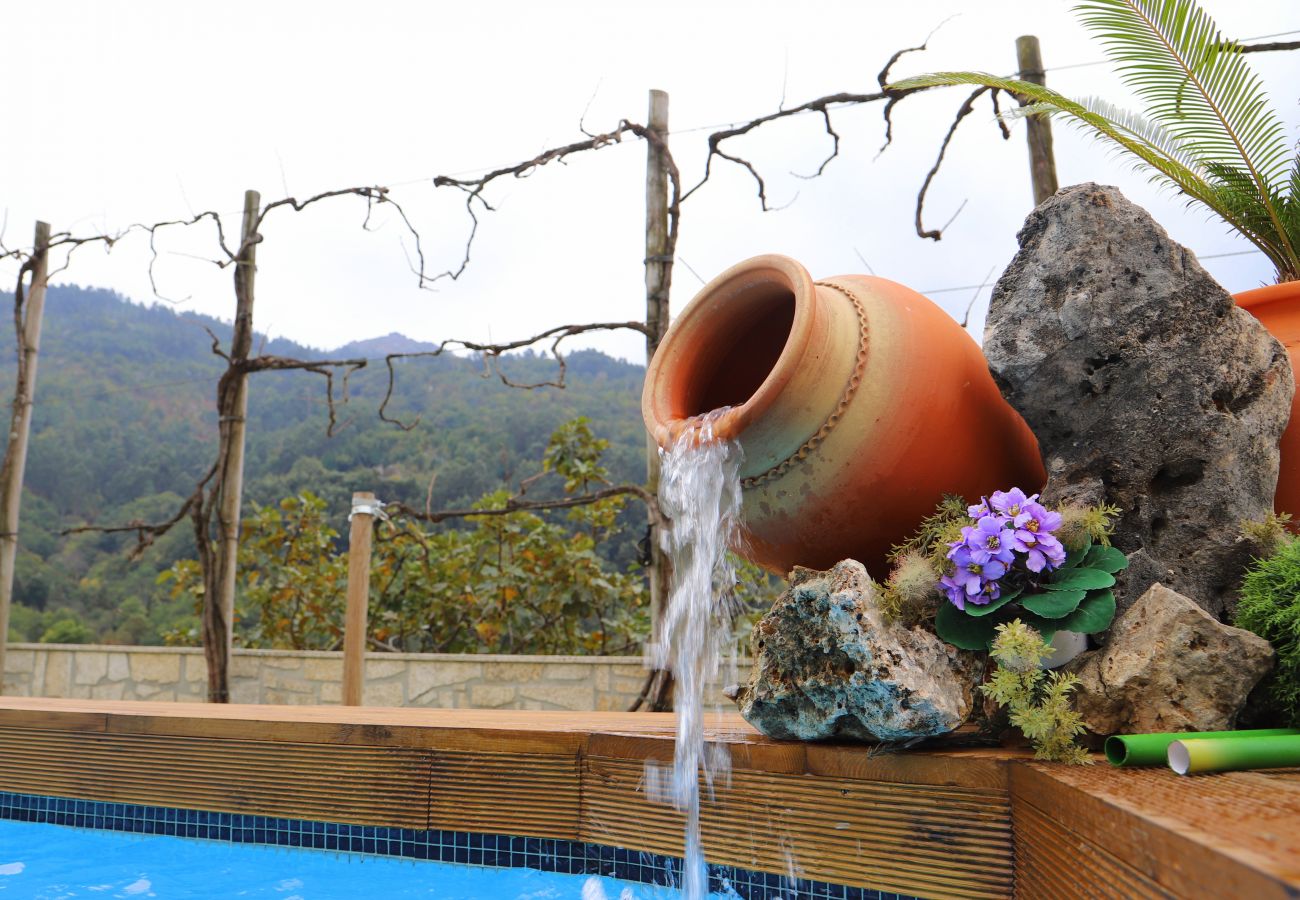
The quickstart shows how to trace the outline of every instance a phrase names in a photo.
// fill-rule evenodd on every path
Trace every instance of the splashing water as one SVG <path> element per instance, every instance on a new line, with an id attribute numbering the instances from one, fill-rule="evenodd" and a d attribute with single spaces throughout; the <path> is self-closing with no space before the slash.
<path id="1" fill-rule="evenodd" d="M 727 775 L 730 757 L 724 752 L 706 753 L 704 738 L 704 692 L 719 674 L 723 647 L 729 640 L 731 615 L 724 598 L 735 584 L 735 574 L 726 552 L 736 544 L 741 504 L 740 468 L 742 453 L 738 443 L 714 439 L 713 424 L 725 410 L 717 410 L 693 421 L 670 449 L 661 452 L 660 506 L 672 524 L 663 534 L 663 543 L 672 565 L 672 588 L 658 644 L 654 649 L 655 665 L 672 672 L 676 683 L 674 698 L 678 726 L 671 785 L 656 785 L 686 817 L 685 856 L 681 889 L 686 900 L 697 900 L 706 896 L 708 880 L 701 844 L 699 778 L 701 770 L 711 790 L 715 777 Z M 648 788 L 656 780 L 648 769 Z"/>

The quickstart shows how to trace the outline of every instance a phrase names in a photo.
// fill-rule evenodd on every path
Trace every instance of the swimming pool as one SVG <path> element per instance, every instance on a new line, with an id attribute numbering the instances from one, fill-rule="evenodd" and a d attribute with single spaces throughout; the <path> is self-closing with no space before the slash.
<path id="1" fill-rule="evenodd" d="M 606 713 L 568 714 L 466 710 L 269 707 L 1 698 L 0 703 L 0 819 L 221 841 L 400 856 L 413 860 L 607 877 L 651 887 L 681 882 L 683 816 L 647 789 L 647 769 L 672 759 L 671 715 Z M 893 900 L 901 897 L 1005 899 L 1013 890 L 1007 766 L 998 760 L 873 754 L 862 748 L 774 743 L 734 718 L 710 724 L 712 740 L 732 758 L 731 779 L 714 783 L 702 816 L 712 892 L 729 885 L 744 900 Z"/>
<path id="2" fill-rule="evenodd" d="M 441 830 L 372 826 L 0 792 L 0 899 L 47 900 L 90 896 L 130 898 L 269 897 L 304 900 L 337 897 L 428 897 L 443 900 L 669 900 L 680 896 L 682 858 L 587 842 Z M 719 900 L 905 900 L 898 895 L 712 864 L 708 866 L 709 897 Z"/>
<path id="3" fill-rule="evenodd" d="M 9 900 L 63 900 L 76 897 L 134 898 L 188 898 L 233 897 L 314 900 L 349 897 L 434 898 L 441 900 L 666 900 L 679 894 L 670 887 L 641 884 L 601 875 L 576 875 L 522 868 L 492 868 L 349 853 L 81 829 L 51 824 L 0 820 L 0 895 Z M 715 893 L 715 899 L 736 895 Z"/>

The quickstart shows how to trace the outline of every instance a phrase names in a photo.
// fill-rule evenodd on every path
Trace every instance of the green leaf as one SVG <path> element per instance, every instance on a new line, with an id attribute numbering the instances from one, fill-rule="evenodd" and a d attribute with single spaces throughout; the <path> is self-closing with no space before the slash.
<path id="1" fill-rule="evenodd" d="M 1076 7 L 1084 24 L 1098 36 L 1117 66 L 1121 78 L 1146 104 L 1150 117 L 1193 151 L 1200 164 L 1246 165 L 1265 183 L 1277 180 L 1284 168 L 1289 147 L 1285 129 L 1270 105 L 1260 79 L 1249 67 L 1239 45 L 1224 40 L 1216 23 L 1192 0 L 1090 0 Z"/>
<path id="2" fill-rule="evenodd" d="M 1111 624 L 1116 612 L 1116 602 L 1112 590 L 1090 592 L 1076 612 L 1057 623 L 1057 629 L 1062 630 L 1090 634 L 1105 630 Z"/>
<path id="3" fill-rule="evenodd" d="M 1076 550 L 1067 551 L 1066 560 L 1058 570 L 1069 569 L 1077 567 L 1088 555 L 1092 547 L 1092 542 L 1090 537 L 1088 537 L 1084 546 Z"/>
<path id="4" fill-rule="evenodd" d="M 1115 581 L 1114 576 L 1098 569 L 1080 567 L 1066 570 L 1059 570 L 1055 573 L 1050 581 L 1041 585 L 1046 589 L 1056 591 L 1088 590 L 1108 588 L 1114 585 Z"/>
<path id="5" fill-rule="evenodd" d="M 1031 612 L 1048 619 L 1059 619 L 1074 612 L 1087 595 L 1087 590 L 1054 590 L 1022 598 L 1021 605 Z"/>
<path id="6" fill-rule="evenodd" d="M 1017 588 L 1002 594 L 998 599 L 984 605 L 967 604 L 965 615 L 980 617 L 986 616 L 996 611 L 1021 595 L 1023 588 Z"/>
<path id="7" fill-rule="evenodd" d="M 941 605 L 935 619 L 935 630 L 939 637 L 946 642 L 962 649 L 973 650 L 987 650 L 991 645 L 999 617 L 974 617 L 966 614 L 945 600 Z"/>
<path id="8" fill-rule="evenodd" d="M 1128 564 L 1128 560 L 1123 552 L 1114 547 L 1097 545 L 1093 547 L 1081 565 L 1094 569 L 1113 574 L 1126 568 Z"/>

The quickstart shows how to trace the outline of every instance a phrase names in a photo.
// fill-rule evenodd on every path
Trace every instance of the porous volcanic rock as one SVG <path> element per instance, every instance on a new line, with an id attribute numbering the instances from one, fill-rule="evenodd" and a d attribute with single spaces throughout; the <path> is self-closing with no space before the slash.
<path id="1" fill-rule="evenodd" d="M 1088 183 L 1064 189 L 1032 211 L 1018 237 L 1021 249 L 996 285 L 986 326 L 984 349 L 999 389 L 1037 436 L 1048 477 L 1045 501 L 1108 502 L 1121 510 L 1113 543 L 1128 554 L 1142 549 L 1163 581 L 1219 618 L 1231 604 L 1250 549 L 1238 536 L 1242 520 L 1259 520 L 1271 510 L 1278 472 L 1278 441 L 1289 417 L 1294 385 L 1285 349 L 1142 209 L 1125 199 L 1116 188 Z"/>
<path id="2" fill-rule="evenodd" d="M 1116 620 L 1156 583 L 1169 583 L 1173 575 L 1172 571 L 1152 558 L 1145 550 L 1140 549 L 1127 555 L 1128 566 L 1115 574 L 1116 582 L 1114 592 L 1117 602 Z M 1103 645 L 1110 635 L 1110 628 L 1098 636 Z"/>
<path id="3" fill-rule="evenodd" d="M 735 698 L 743 717 L 762 732 L 776 738 L 811 740 L 846 737 L 867 740 L 892 740 L 944 734 L 963 724 L 972 710 L 974 690 L 983 667 L 979 656 L 948 646 L 930 632 L 889 622 L 879 610 L 876 592 L 862 564 L 847 559 L 825 572 L 796 568 L 789 587 L 755 628 L 751 640 L 754 665 L 748 682 L 740 687 Z"/>
<path id="4" fill-rule="evenodd" d="M 1158 583 L 1146 591 L 1113 625 L 1107 647 L 1078 657 L 1067 668 L 1079 676 L 1081 683 L 1073 694 L 1075 707 L 1093 734 L 1231 730 L 1251 690 L 1272 666 L 1274 654 L 1269 643 L 1253 633 L 1219 623 L 1190 599 Z"/>

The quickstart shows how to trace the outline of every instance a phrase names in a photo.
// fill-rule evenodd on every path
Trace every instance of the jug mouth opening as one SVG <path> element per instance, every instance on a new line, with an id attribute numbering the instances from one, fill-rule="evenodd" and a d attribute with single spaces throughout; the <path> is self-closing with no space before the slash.
<path id="1" fill-rule="evenodd" d="M 815 289 L 808 273 L 794 260 L 778 256 L 759 257 L 732 268 L 707 285 L 683 313 L 666 338 L 660 355 L 671 362 L 655 367 L 654 377 L 659 381 L 652 410 L 660 443 L 675 437 L 691 419 L 724 407 L 730 410 L 714 422 L 714 434 L 721 438 L 735 438 L 751 420 L 768 409 L 792 375 L 799 352 L 812 326 L 811 295 Z"/>

